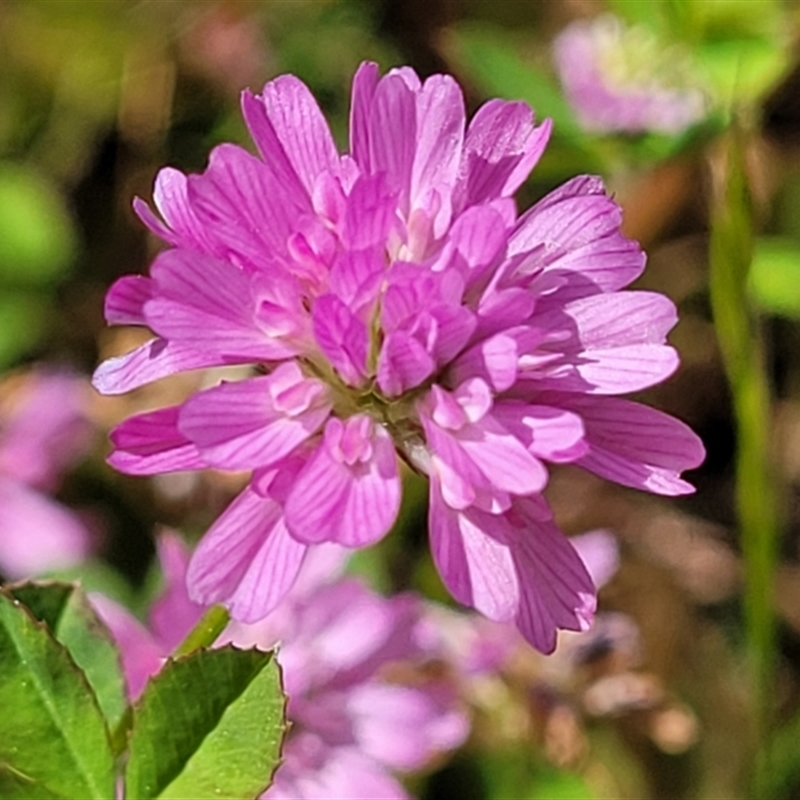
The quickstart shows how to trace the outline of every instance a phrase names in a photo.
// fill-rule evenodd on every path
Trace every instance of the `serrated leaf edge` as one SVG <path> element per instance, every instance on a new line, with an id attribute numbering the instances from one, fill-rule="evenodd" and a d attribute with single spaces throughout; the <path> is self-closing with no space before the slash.
<path id="1" fill-rule="evenodd" d="M 24 603 L 14 598 L 9 592 L 6 586 L 1 586 L 0 594 L 8 600 L 15 607 L 19 609 L 26 615 L 33 625 L 44 633 L 57 648 L 61 650 L 75 671 L 79 681 L 88 694 L 91 702 L 96 710 L 101 721 L 112 762 L 114 759 L 109 730 L 106 718 L 101 709 L 95 693 L 84 672 L 77 664 L 66 646 L 57 640 L 47 624 L 37 619 Z M 65 736 L 65 741 L 69 742 L 69 750 L 79 765 L 83 762 L 77 758 L 77 751 L 75 751 L 69 738 Z M 94 780 L 87 782 L 97 790 L 96 798 L 104 797 L 98 786 L 94 786 Z M 52 719 L 57 720 L 49 703 L 45 702 Z M 45 786 L 46 790 L 56 793 Z M 34 779 L 37 784 L 42 782 Z"/>
<path id="2" fill-rule="evenodd" d="M 93 607 L 86 591 L 79 580 L 73 581 L 54 579 L 33 580 L 25 579 L 4 584 L 0 589 L 6 593 L 10 593 L 19 588 L 28 586 L 49 588 L 55 586 L 69 587 L 71 591 L 59 615 L 59 622 L 68 604 L 76 592 L 84 601 L 94 616 L 94 621 L 98 626 L 106 642 L 112 646 L 116 657 L 116 665 L 123 680 L 123 698 L 128 700 L 125 690 L 124 669 L 119 646 L 108 626 Z M 98 705 L 106 727 L 108 739 L 112 747 L 112 753 L 115 757 L 119 754 L 113 746 L 114 737 L 110 724 L 92 686 L 92 693 Z M 57 637 L 57 632 L 53 630 L 45 620 L 38 620 L 33 613 L 23 602 L 19 601 L 36 623 L 41 623 L 47 627 L 53 639 L 63 645 Z M 88 679 L 83 669 L 76 664 L 82 675 Z M 118 723 L 123 720 L 127 712 L 122 715 Z M 15 603 L 16 599 L 12 594 L 11 598 Z M 130 709 L 130 703 L 126 704 Z"/>
<path id="3" fill-rule="evenodd" d="M 257 651 L 271 656 L 261 667 L 256 674 L 260 674 L 270 663 L 274 663 L 277 669 L 280 686 L 280 693 L 282 700 L 282 711 L 281 738 L 278 758 L 274 767 L 269 775 L 265 784 L 254 796 L 255 800 L 272 785 L 277 771 L 284 762 L 283 753 L 286 736 L 293 724 L 286 717 L 288 702 L 288 696 L 283 688 L 283 667 L 277 659 L 279 646 L 275 646 L 265 651 L 257 647 L 247 648 L 239 647 L 231 642 L 220 647 L 206 647 L 178 656 L 168 656 L 158 673 L 149 679 L 142 694 L 130 707 L 131 714 L 129 726 L 127 730 L 127 744 L 126 751 L 130 755 L 130 745 L 134 730 L 137 714 L 140 710 L 151 683 L 155 682 L 168 669 L 179 663 L 196 657 L 198 653 L 211 652 L 217 652 L 225 650 L 240 652 Z M 186 766 L 187 761 L 180 771 L 171 780 L 176 780 Z M 246 687 L 237 697 L 244 693 Z"/>

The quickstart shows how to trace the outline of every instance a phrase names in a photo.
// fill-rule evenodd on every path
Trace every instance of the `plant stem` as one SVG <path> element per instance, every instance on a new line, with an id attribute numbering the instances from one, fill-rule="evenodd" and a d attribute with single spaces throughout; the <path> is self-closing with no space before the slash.
<path id="1" fill-rule="evenodd" d="M 752 789 L 757 797 L 767 798 L 768 770 L 765 760 L 772 723 L 773 678 L 776 647 L 776 628 L 773 596 L 779 525 L 776 488 L 770 466 L 769 441 L 769 387 L 764 362 L 763 344 L 757 321 L 748 302 L 746 283 L 752 257 L 754 233 L 745 166 L 745 150 L 742 131 L 734 129 L 729 135 L 723 156 L 724 167 L 720 176 L 712 212 L 710 263 L 710 293 L 717 336 L 731 387 L 737 433 L 736 476 L 736 503 L 745 573 L 744 610 L 750 669 L 757 753 Z"/>
<path id="2" fill-rule="evenodd" d="M 173 654 L 175 658 L 187 655 L 202 648 L 209 647 L 214 643 L 230 621 L 230 616 L 228 610 L 222 606 L 216 605 L 209 608 L 194 627 L 176 649 Z"/>

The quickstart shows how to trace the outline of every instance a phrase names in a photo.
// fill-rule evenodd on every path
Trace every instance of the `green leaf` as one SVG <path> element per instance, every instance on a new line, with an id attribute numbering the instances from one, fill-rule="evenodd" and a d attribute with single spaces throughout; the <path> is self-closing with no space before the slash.
<path id="1" fill-rule="evenodd" d="M 756 241 L 753 258 L 749 273 L 748 291 L 756 304 L 769 313 L 792 317 L 800 317 L 800 244 L 792 239 L 780 237 L 762 237 Z"/>
<path id="2" fill-rule="evenodd" d="M 76 250 L 76 238 L 70 218 L 57 191 L 32 170 L 5 162 L 0 162 L 0 280 L 28 285 L 50 283 L 68 267 Z"/>
<path id="3" fill-rule="evenodd" d="M 48 304 L 45 297 L 40 293 L 4 289 L 0 298 L 0 368 L 4 368 L 12 364 L 21 356 L 30 351 L 43 335 L 48 317 Z"/>
<path id="4" fill-rule="evenodd" d="M 764 37 L 773 38 L 780 33 L 782 27 L 787 21 L 782 6 L 781 0 L 759 0 L 757 6 L 740 0 L 670 0 L 674 3 L 679 2 L 688 7 L 690 13 L 695 19 L 704 39 L 709 40 L 721 40 L 735 38 Z"/>
<path id="5" fill-rule="evenodd" d="M 115 793 L 114 765 L 105 721 L 90 686 L 65 647 L 55 640 L 45 625 L 36 621 L 24 606 L 3 589 L 0 593 L 0 706 L 3 718 L 0 727 L 0 762 L 5 768 L 3 778 L 12 797 L 31 797 L 25 779 L 39 786 L 37 796 L 73 799 L 112 800 Z"/>
<path id="6" fill-rule="evenodd" d="M 195 800 L 216 800 L 220 798 L 256 798 L 268 785 L 279 762 L 280 748 L 285 728 L 285 698 L 281 690 L 280 670 L 271 653 L 228 646 L 220 649 L 198 651 L 188 656 L 170 661 L 148 685 L 135 707 L 126 777 L 126 796 L 137 800 L 191 798 Z"/>
<path id="7" fill-rule="evenodd" d="M 594 800 L 595 796 L 582 776 L 573 772 L 549 770 L 540 773 L 532 782 L 532 790 L 530 794 L 530 800 Z"/>
<path id="8" fill-rule="evenodd" d="M 60 796 L 50 791 L 37 782 L 13 770 L 6 765 L 0 763 L 0 796 L 6 800 L 50 800 L 50 798 L 59 798 Z"/>
<path id="9" fill-rule="evenodd" d="M 724 106 L 736 106 L 756 101 L 773 88 L 786 71 L 788 60 L 788 54 L 773 42 L 765 39 L 744 38 L 708 42 L 697 48 L 695 57 L 719 103 Z"/>
<path id="10" fill-rule="evenodd" d="M 489 788 L 488 796 L 500 798 L 514 798 L 520 800 L 594 800 L 595 795 L 586 781 L 579 773 L 559 769 L 523 749 L 513 748 L 500 752 L 485 754 L 481 761 L 484 776 Z"/>
<path id="11" fill-rule="evenodd" d="M 606 0 L 610 10 L 628 23 L 643 25 L 659 31 L 664 28 L 669 17 L 666 7 L 665 0 Z"/>
<path id="12" fill-rule="evenodd" d="M 555 130 L 561 135 L 582 137 L 583 133 L 570 107 L 557 84 L 543 71 L 519 56 L 510 37 L 501 32 L 482 27 L 462 26 L 452 32 L 449 47 L 450 53 L 482 90 L 491 95 L 497 95 L 510 100 L 523 100 L 530 104 L 535 111 L 538 119 L 549 117 L 553 119 Z"/>
<path id="13" fill-rule="evenodd" d="M 74 584 L 55 582 L 18 584 L 7 587 L 10 594 L 25 605 L 37 620 L 45 623 L 58 641 L 66 646 L 76 663 L 84 672 L 96 696 L 111 730 L 118 724 L 127 707 L 124 682 L 119 655 L 111 634 L 91 606 L 82 590 Z"/>

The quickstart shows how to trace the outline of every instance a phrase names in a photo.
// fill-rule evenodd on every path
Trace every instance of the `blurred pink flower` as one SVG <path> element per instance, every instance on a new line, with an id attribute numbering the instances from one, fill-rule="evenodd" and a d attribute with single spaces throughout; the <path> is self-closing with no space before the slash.
<path id="1" fill-rule="evenodd" d="M 593 19 L 572 22 L 561 31 L 553 42 L 555 62 L 565 93 L 582 125 L 590 131 L 636 133 L 653 132 L 676 135 L 707 115 L 707 104 L 703 93 L 698 86 L 690 86 L 681 73 L 686 58 L 675 47 L 661 48 L 653 35 L 641 27 L 629 27 L 612 14 L 603 14 Z"/>
<path id="2" fill-rule="evenodd" d="M 252 471 L 252 481 L 211 528 L 196 551 L 187 575 L 192 598 L 203 603 L 225 603 L 236 619 L 251 623 L 268 614 L 291 587 L 309 548 L 328 541 L 354 549 L 375 543 L 390 530 L 399 510 L 401 487 L 398 457 L 430 479 L 429 529 L 434 560 L 452 596 L 497 621 L 514 621 L 527 640 L 546 653 L 555 647 L 557 629 L 588 629 L 595 609 L 595 588 L 580 558 L 555 525 L 541 493 L 549 476 L 544 462 L 570 462 L 629 486 L 674 496 L 693 490 L 678 473 L 701 463 L 704 448 L 687 426 L 657 411 L 610 395 L 641 390 L 666 378 L 679 363 L 665 336 L 677 319 L 673 303 L 658 293 L 620 290 L 641 273 L 646 257 L 620 230 L 621 213 L 597 177 L 576 177 L 518 218 L 512 195 L 543 153 L 551 129 L 548 121 L 537 127 L 526 104 L 490 100 L 467 125 L 461 90 L 450 76 L 436 75 L 423 82 L 407 67 L 381 77 L 375 64 L 362 64 L 353 82 L 350 155 L 338 155 L 325 120 L 305 84 L 287 74 L 267 84 L 262 95 L 243 94 L 243 111 L 261 158 L 230 144 L 215 148 L 205 174 L 188 176 L 166 167 L 156 179 L 155 201 L 163 221 L 137 198 L 138 215 L 172 247 L 155 258 L 149 277 L 125 276 L 108 291 L 105 313 L 110 324 L 148 325 L 158 336 L 139 349 L 100 365 L 94 383 L 101 392 L 118 394 L 179 370 L 251 363 L 254 376 L 195 394 L 185 404 L 134 416 L 115 429 L 110 463 L 131 475 L 206 468 Z"/>
<path id="3" fill-rule="evenodd" d="M 18 579 L 75 564 L 87 555 L 90 548 L 90 534 L 76 515 L 50 496 L 57 486 L 59 475 L 87 449 L 91 430 L 85 416 L 86 382 L 74 375 L 40 368 L 31 372 L 11 393 L 0 408 L 0 571 L 7 579 Z"/>
<path id="4" fill-rule="evenodd" d="M 231 637 L 238 645 L 250 641 L 265 646 L 280 642 L 279 660 L 284 668 L 285 689 L 289 697 L 287 714 L 293 725 L 284 749 L 284 762 L 265 798 L 286 800 L 405 798 L 407 794 L 391 773 L 418 771 L 438 755 L 445 754 L 462 744 L 469 731 L 469 721 L 459 705 L 453 682 L 445 678 L 428 678 L 413 670 L 439 654 L 420 647 L 416 631 L 424 616 L 424 605 L 412 594 L 383 598 L 352 578 L 324 585 L 304 597 L 291 600 L 248 631 L 234 627 Z M 409 684 L 391 680 L 392 668 L 415 677 Z"/>
<path id="5" fill-rule="evenodd" d="M 339 577 L 340 555 L 335 548 L 321 548 L 308 561 L 295 588 L 269 616 L 255 625 L 231 624 L 218 642 L 265 649 L 281 645 L 278 654 L 289 699 L 287 713 L 292 724 L 283 752 L 284 761 L 265 797 L 317 800 L 363 798 L 404 798 L 408 795 L 391 772 L 419 770 L 434 757 L 458 747 L 468 735 L 469 721 L 459 705 L 452 683 L 445 679 L 429 679 L 416 669 L 439 654 L 421 646 L 416 632 L 425 612 L 425 605 L 412 594 L 385 599 L 354 580 Z M 164 591 L 151 610 L 147 628 L 133 618 L 127 610 L 98 594 L 90 598 L 118 642 L 131 698 L 136 698 L 176 644 L 187 634 L 204 609 L 191 604 L 186 593 L 184 576 L 189 552 L 174 533 L 159 537 L 159 557 L 165 577 Z M 415 676 L 411 685 L 392 680 L 390 669 Z"/>
<path id="6" fill-rule="evenodd" d="M 150 678 L 159 672 L 165 660 L 199 620 L 205 608 L 192 602 L 186 593 L 185 574 L 190 551 L 178 534 L 164 530 L 157 538 L 157 556 L 163 579 L 163 589 L 150 608 L 146 625 L 139 621 L 123 606 L 100 593 L 90 593 L 90 600 L 118 644 L 129 697 L 134 701 L 140 696 Z"/>

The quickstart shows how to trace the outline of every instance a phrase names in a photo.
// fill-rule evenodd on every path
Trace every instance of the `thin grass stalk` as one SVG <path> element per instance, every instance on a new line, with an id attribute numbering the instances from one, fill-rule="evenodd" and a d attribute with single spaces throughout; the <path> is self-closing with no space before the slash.
<path id="1" fill-rule="evenodd" d="M 752 779 L 753 796 L 768 799 L 769 769 L 766 762 L 773 719 L 773 684 L 776 654 L 776 625 L 774 609 L 774 585 L 779 529 L 778 496 L 770 461 L 770 402 L 768 377 L 765 369 L 764 346 L 757 318 L 748 300 L 746 288 L 753 250 L 753 217 L 745 165 L 745 135 L 741 129 L 733 129 L 726 139 L 717 178 L 711 218 L 710 273 L 711 303 L 718 340 L 731 388 L 737 435 L 736 472 L 736 505 L 745 573 L 744 608 L 757 753 Z"/>

